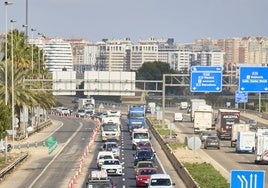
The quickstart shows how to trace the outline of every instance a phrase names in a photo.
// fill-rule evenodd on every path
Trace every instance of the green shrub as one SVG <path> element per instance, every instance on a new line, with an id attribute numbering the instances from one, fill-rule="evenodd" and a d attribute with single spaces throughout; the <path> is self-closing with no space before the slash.
<path id="1" fill-rule="evenodd" d="M 200 187 L 201 188 L 229 188 L 230 186 L 226 179 L 215 169 L 214 168 L 211 164 L 207 163 L 185 163 L 184 165 L 191 175 L 199 185 Z"/>

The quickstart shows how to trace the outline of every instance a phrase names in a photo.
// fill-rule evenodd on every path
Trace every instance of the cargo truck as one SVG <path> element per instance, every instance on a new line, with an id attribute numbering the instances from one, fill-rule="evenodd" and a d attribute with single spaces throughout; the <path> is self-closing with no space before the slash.
<path id="1" fill-rule="evenodd" d="M 116 188 L 117 186 L 108 176 L 106 171 L 102 170 L 95 170 L 91 171 L 88 177 L 86 184 L 86 188 Z"/>
<path id="2" fill-rule="evenodd" d="M 255 132 L 247 131 L 237 132 L 237 137 L 236 152 L 248 152 L 253 153 L 255 150 Z"/>
<path id="3" fill-rule="evenodd" d="M 215 129 L 215 127 L 213 127 L 213 111 L 212 106 L 208 105 L 200 105 L 196 111 L 195 109 L 194 116 L 194 126 L 193 124 L 194 129 L 194 133 L 198 133 L 206 131 Z"/>
<path id="4" fill-rule="evenodd" d="M 262 134 L 261 134 L 257 136 L 257 141 L 255 157 L 255 164 L 268 164 L 268 134 L 266 133 Z"/>
<path id="5" fill-rule="evenodd" d="M 246 131 L 250 131 L 250 127 L 249 124 L 241 123 L 235 123 L 232 127 L 232 132 L 231 143 L 231 147 L 235 147 L 237 142 L 237 138 L 238 132 Z"/>
<path id="6" fill-rule="evenodd" d="M 219 109 L 217 115 L 216 124 L 216 128 L 217 134 L 220 139 L 231 140 L 232 130 L 232 126 L 236 123 L 240 123 L 240 111 L 236 110 L 226 109 Z"/>
<path id="7" fill-rule="evenodd" d="M 190 119 L 193 123 L 194 119 L 194 113 L 198 108 L 200 106 L 206 105 L 206 101 L 203 99 L 191 99 L 190 104 Z"/>
<path id="8" fill-rule="evenodd" d="M 130 106 L 128 110 L 128 121 L 127 121 L 129 132 L 132 132 L 133 130 L 134 129 L 145 128 L 145 106 L 141 105 L 142 106 Z"/>

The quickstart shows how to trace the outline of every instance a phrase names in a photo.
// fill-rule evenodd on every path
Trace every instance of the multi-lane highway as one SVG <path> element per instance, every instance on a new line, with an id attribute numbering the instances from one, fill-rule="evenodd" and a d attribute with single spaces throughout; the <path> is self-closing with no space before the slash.
<path id="1" fill-rule="evenodd" d="M 226 171 L 230 173 L 232 169 L 233 170 L 264 170 L 265 172 L 268 170 L 268 166 L 266 165 L 256 165 L 254 162 L 255 158 L 255 154 L 253 153 L 236 153 L 235 148 L 231 147 L 231 141 L 228 140 L 224 141 L 222 139 L 221 144 L 221 148 L 220 150 L 216 149 L 204 149 L 202 145 L 201 147 L 201 151 L 202 149 L 210 158 L 214 160 L 223 167 Z M 179 135 L 182 136 L 186 136 L 191 137 L 193 134 L 193 124 L 194 123 L 190 122 L 189 115 L 184 111 L 183 110 L 184 116 L 184 122 L 176 122 L 175 124 L 176 128 L 180 130 L 180 132 L 184 135 Z M 167 116 L 165 117 L 171 120 L 172 120 L 174 112 L 172 111 L 178 111 L 178 109 L 172 109 L 174 110 L 167 111 Z M 265 184 L 267 187 L 268 185 L 268 180 L 266 177 Z M 245 117 L 241 119 L 245 121 L 248 119 Z"/>

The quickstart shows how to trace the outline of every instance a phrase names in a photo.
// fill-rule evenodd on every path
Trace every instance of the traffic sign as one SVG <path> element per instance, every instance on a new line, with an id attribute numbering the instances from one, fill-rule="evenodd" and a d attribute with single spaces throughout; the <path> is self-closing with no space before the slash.
<path id="1" fill-rule="evenodd" d="M 218 66 L 192 66 L 191 69 L 191 84 L 190 86 L 191 92 L 221 92 L 222 90 L 222 67 Z"/>
<path id="2" fill-rule="evenodd" d="M 248 101 L 248 93 L 244 91 L 236 91 L 235 96 L 235 102 L 238 103 L 247 103 Z"/>
<path id="3" fill-rule="evenodd" d="M 239 85 L 239 89 L 240 91 L 255 92 L 268 92 L 268 67 L 253 67 L 243 66 L 241 67 L 240 68 Z"/>
<path id="4" fill-rule="evenodd" d="M 261 170 L 260 171 L 254 170 L 232 170 L 231 173 L 230 188 L 264 188 L 265 186 L 265 171 Z"/>

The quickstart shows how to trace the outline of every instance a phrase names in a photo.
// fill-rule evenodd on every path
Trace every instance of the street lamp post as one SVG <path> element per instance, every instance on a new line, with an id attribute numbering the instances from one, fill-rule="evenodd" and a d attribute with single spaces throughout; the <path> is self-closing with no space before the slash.
<path id="1" fill-rule="evenodd" d="M 14 3 L 6 1 L 5 4 L 5 25 L 6 23 L 5 30 L 6 28 L 5 35 L 5 103 L 7 106 L 8 98 L 7 83 L 7 41 L 8 43 L 7 36 L 8 31 L 7 26 L 8 28 L 7 23 L 7 7 L 8 5 L 12 5 Z"/>
<path id="2" fill-rule="evenodd" d="M 7 18 L 8 20 L 7 15 L 7 7 L 8 5 L 12 5 L 14 3 L 6 1 L 5 2 L 5 29 L 5 105 L 7 105 L 8 101 L 8 90 L 7 86 L 8 88 L 7 81 L 7 41 L 8 43 L 7 36 Z M 7 137 L 5 137 L 5 162 L 7 162 Z"/>
<path id="3" fill-rule="evenodd" d="M 12 92 L 11 96 L 12 102 L 11 101 L 12 111 L 12 146 L 14 149 L 14 134 L 15 128 L 14 130 L 15 124 L 14 126 L 15 115 L 15 111 L 14 107 L 15 103 L 14 100 L 15 102 L 14 97 L 15 99 L 14 92 L 14 86 L 15 88 L 14 81 L 14 52 L 13 45 L 14 47 L 13 40 L 13 23 L 17 22 L 14 20 L 10 20 L 11 24 L 11 63 L 12 61 L 11 68 L 11 72 L 12 76 L 11 74 L 12 82 L 11 80 L 12 88 L 11 86 Z"/>

